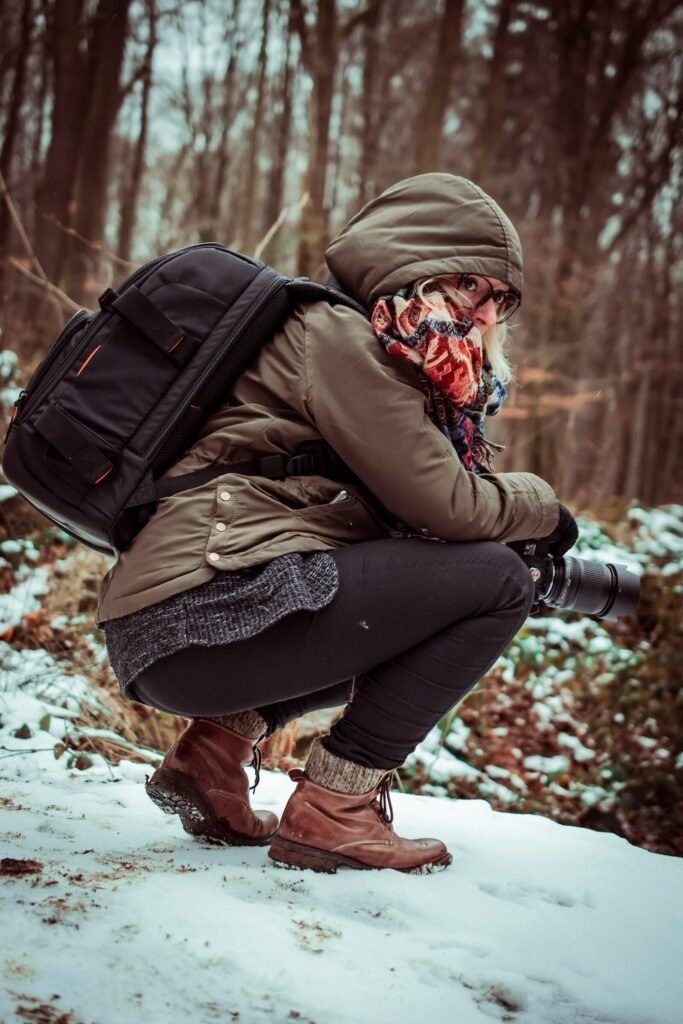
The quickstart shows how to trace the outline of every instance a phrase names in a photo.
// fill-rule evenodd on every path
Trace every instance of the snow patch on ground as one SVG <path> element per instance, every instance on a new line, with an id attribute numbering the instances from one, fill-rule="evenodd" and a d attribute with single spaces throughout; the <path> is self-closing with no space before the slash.
<path id="1" fill-rule="evenodd" d="M 227 1021 L 326 1024 L 509 1021 L 550 1024 L 678 1024 L 683 996 L 680 951 L 683 940 L 683 862 L 634 847 L 618 836 L 555 823 L 539 815 L 495 813 L 484 800 L 454 800 L 441 796 L 435 783 L 428 798 L 393 791 L 394 827 L 400 836 L 442 838 L 454 857 L 449 869 L 427 876 L 341 869 L 335 877 L 285 870 L 272 864 L 265 848 L 222 847 L 188 837 L 175 816 L 166 816 L 148 799 L 143 783 L 154 767 L 125 759 L 115 766 L 92 753 L 92 766 L 79 771 L 59 745 L 81 701 L 98 708 L 97 697 L 83 677 L 61 675 L 58 664 L 43 651 L 17 651 L 0 643 L 0 915 L 0 1020 L 91 1021 L 104 1024 L 143 1019 L 151 1024 Z M 294 784 L 285 773 L 262 771 L 253 805 L 281 814 Z M 437 728 L 427 736 L 419 751 L 451 771 L 475 771 L 439 745 Z M 491 766 L 480 776 L 494 788 L 524 784 L 510 772 Z M 140 749 L 154 765 L 162 753 Z"/>

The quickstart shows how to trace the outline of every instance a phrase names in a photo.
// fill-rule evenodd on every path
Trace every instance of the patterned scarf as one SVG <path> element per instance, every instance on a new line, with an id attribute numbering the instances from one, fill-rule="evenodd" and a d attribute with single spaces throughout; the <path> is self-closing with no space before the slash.
<path id="1" fill-rule="evenodd" d="M 430 293 L 434 308 L 422 301 L 412 286 L 379 299 L 372 310 L 371 321 L 381 343 L 391 355 L 408 360 L 420 368 L 420 382 L 426 398 L 430 418 L 449 440 L 465 468 L 476 473 L 491 472 L 494 453 L 505 448 L 487 439 L 484 418 L 497 413 L 506 396 L 506 389 L 493 372 L 482 344 L 480 333 L 471 320 L 438 290 Z"/>

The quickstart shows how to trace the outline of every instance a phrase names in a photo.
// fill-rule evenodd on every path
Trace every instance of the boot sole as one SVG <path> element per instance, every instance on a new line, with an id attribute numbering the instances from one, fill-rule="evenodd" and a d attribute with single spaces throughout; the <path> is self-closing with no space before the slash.
<path id="1" fill-rule="evenodd" d="M 159 768 L 145 781 L 145 787 L 148 797 L 165 813 L 178 815 L 185 831 L 192 836 L 202 837 L 221 844 L 236 846 L 261 846 L 269 844 L 274 834 L 257 837 L 248 836 L 235 831 L 216 815 L 210 803 L 201 789 L 192 778 L 180 772 L 165 768 Z"/>
<path id="2" fill-rule="evenodd" d="M 344 866 L 358 870 L 386 870 L 386 868 L 369 865 L 340 854 L 313 848 L 276 837 L 271 843 L 268 855 L 276 864 L 287 868 L 306 869 L 327 873 L 336 873 L 339 866 Z M 447 851 L 437 860 L 410 868 L 392 868 L 404 873 L 417 874 L 428 874 L 447 868 L 452 862 L 452 855 Z"/>

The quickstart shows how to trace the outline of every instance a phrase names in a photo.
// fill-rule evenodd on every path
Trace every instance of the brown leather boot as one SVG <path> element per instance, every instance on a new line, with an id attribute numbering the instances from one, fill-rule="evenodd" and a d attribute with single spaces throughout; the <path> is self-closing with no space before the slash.
<path id="1" fill-rule="evenodd" d="M 242 765 L 253 762 L 256 772 L 255 790 L 259 778 L 260 752 L 253 737 L 246 736 L 213 721 L 194 719 L 169 750 L 159 767 L 145 782 L 146 793 L 164 812 L 178 814 L 186 833 L 230 845 L 267 845 L 276 830 L 279 821 L 276 815 L 268 811 L 252 811 L 248 795 L 248 777 Z"/>
<path id="2" fill-rule="evenodd" d="M 449 866 L 453 857 L 443 843 L 436 839 L 405 839 L 395 834 L 392 824 L 393 812 L 389 796 L 393 771 L 369 768 L 340 758 L 325 749 L 317 738 L 312 745 L 305 771 L 293 768 L 288 775 L 298 784 L 287 802 L 277 833 L 269 849 L 269 857 L 281 865 L 332 873 L 341 865 L 356 869 L 376 869 L 391 868 L 407 873 L 428 873 Z M 331 781 L 354 791 L 342 792 L 329 787 Z M 325 779 L 327 786 L 313 778 Z"/>

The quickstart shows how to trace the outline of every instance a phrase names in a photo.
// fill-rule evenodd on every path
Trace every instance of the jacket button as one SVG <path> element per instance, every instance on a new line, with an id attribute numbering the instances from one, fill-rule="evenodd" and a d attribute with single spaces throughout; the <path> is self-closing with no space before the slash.
<path id="1" fill-rule="evenodd" d="M 227 528 L 226 527 L 225 523 L 221 522 L 218 522 L 214 525 L 216 525 L 216 529 L 219 531 L 223 531 Z"/>
<path id="2" fill-rule="evenodd" d="M 226 491 L 222 491 L 220 495 L 220 499 L 224 501 L 226 501 L 230 500 L 231 496 L 230 492 Z"/>
<path id="3" fill-rule="evenodd" d="M 212 561 L 217 561 L 220 557 L 218 553 L 214 552 L 211 552 L 208 557 Z"/>

